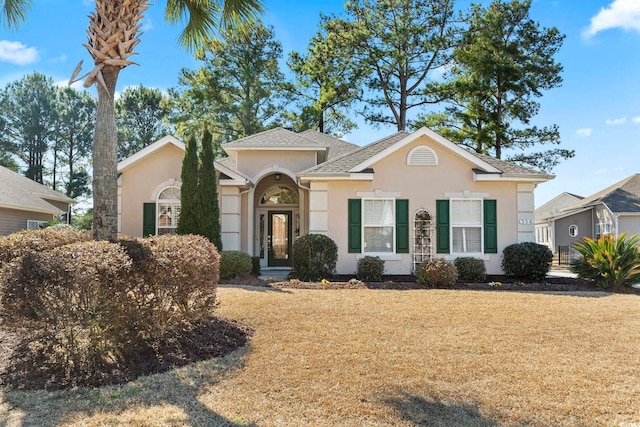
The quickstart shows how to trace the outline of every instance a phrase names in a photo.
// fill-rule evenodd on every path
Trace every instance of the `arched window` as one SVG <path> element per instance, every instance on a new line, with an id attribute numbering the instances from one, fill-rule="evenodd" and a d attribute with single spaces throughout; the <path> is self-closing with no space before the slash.
<path id="1" fill-rule="evenodd" d="M 298 205 L 299 201 L 297 193 L 289 187 L 282 185 L 274 185 L 266 190 L 263 194 L 260 200 L 260 205 L 280 205 L 284 204 L 289 205 Z"/>
<path id="2" fill-rule="evenodd" d="M 180 188 L 176 187 L 167 187 L 160 192 L 156 201 L 157 205 L 157 235 L 168 234 L 175 234 L 177 227 L 181 211 Z"/>
<path id="3" fill-rule="evenodd" d="M 437 166 L 438 160 L 436 153 L 430 148 L 426 146 L 421 145 L 414 148 L 410 151 L 407 157 L 407 165 L 424 166 Z"/>

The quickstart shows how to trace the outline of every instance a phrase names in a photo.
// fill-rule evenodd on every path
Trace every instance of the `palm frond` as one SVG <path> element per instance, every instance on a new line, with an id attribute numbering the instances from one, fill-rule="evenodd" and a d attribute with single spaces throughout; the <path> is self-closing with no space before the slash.
<path id="1" fill-rule="evenodd" d="M 165 12 L 165 18 L 171 25 L 186 21 L 186 25 L 179 37 L 179 43 L 190 51 L 195 51 L 203 46 L 209 40 L 213 38 L 219 30 L 233 27 L 238 24 L 250 21 L 265 8 L 260 0 L 167 0 Z"/>
<path id="2" fill-rule="evenodd" d="M 0 24 L 10 28 L 17 28 L 21 23 L 25 21 L 27 13 L 31 8 L 32 4 L 32 0 L 0 0 Z"/>

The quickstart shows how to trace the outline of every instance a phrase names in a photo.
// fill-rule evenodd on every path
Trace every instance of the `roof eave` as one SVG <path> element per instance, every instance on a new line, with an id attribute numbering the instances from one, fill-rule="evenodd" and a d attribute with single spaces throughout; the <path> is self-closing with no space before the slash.
<path id="1" fill-rule="evenodd" d="M 519 174 L 497 173 L 482 173 L 474 170 L 474 181 L 481 182 L 509 181 L 522 182 L 527 182 L 540 183 L 548 181 L 555 178 L 555 175 L 545 174 Z"/>

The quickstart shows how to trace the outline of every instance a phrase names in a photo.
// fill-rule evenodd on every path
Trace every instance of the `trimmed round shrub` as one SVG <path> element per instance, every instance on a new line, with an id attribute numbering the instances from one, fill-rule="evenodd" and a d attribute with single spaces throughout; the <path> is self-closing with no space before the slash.
<path id="1" fill-rule="evenodd" d="M 382 276 L 384 273 L 384 261 L 379 257 L 375 256 L 366 256 L 358 260 L 357 265 L 357 271 L 356 275 L 359 280 L 366 281 L 382 281 Z"/>
<path id="2" fill-rule="evenodd" d="M 222 251 L 220 258 L 220 280 L 227 280 L 247 276 L 251 274 L 253 265 L 251 256 L 246 253 L 238 251 Z"/>
<path id="3" fill-rule="evenodd" d="M 0 238 L 0 264 L 4 262 L 9 262 L 14 259 L 25 255 L 39 252 L 73 243 L 92 240 L 92 235 L 91 231 L 75 229 L 69 226 L 63 226 L 59 225 L 42 229 L 32 230 L 22 230 Z"/>
<path id="4" fill-rule="evenodd" d="M 531 242 L 522 242 L 524 243 L 513 244 L 506 247 L 503 252 L 502 269 L 506 275 L 526 280 L 543 280 L 550 269 L 550 264 L 553 258 L 553 254 L 547 246 Z"/>
<path id="5" fill-rule="evenodd" d="M 457 278 L 457 271 L 454 265 L 442 258 L 423 261 L 418 267 L 416 273 L 416 279 L 419 284 L 430 286 L 445 286 L 456 282 Z"/>
<path id="6" fill-rule="evenodd" d="M 476 282 L 485 281 L 487 277 L 485 262 L 481 259 L 472 257 L 460 257 L 453 261 L 458 273 L 458 279 L 466 281 L 471 281 Z"/>
<path id="7" fill-rule="evenodd" d="M 307 281 L 317 281 L 331 277 L 334 273 L 336 267 L 338 256 L 337 246 L 333 240 L 327 236 L 318 234 L 308 234 L 297 239 L 292 248 L 292 265 L 300 280 Z"/>

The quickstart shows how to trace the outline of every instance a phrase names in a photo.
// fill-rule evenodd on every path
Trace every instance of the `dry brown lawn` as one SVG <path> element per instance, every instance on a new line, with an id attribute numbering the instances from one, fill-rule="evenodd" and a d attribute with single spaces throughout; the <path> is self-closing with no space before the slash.
<path id="1" fill-rule="evenodd" d="M 255 329 L 250 346 L 221 359 L 206 361 L 167 373 L 146 377 L 125 385 L 60 392 L 4 392 L 0 409 L 0 422 L 10 426 L 45 425 L 100 426 L 104 425 L 293 426 L 486 426 L 519 425 L 548 426 L 640 426 L 640 297 L 636 295 L 608 294 L 577 296 L 526 293 L 431 290 L 286 290 L 229 287 L 220 289 L 221 314 L 244 322 Z"/>

